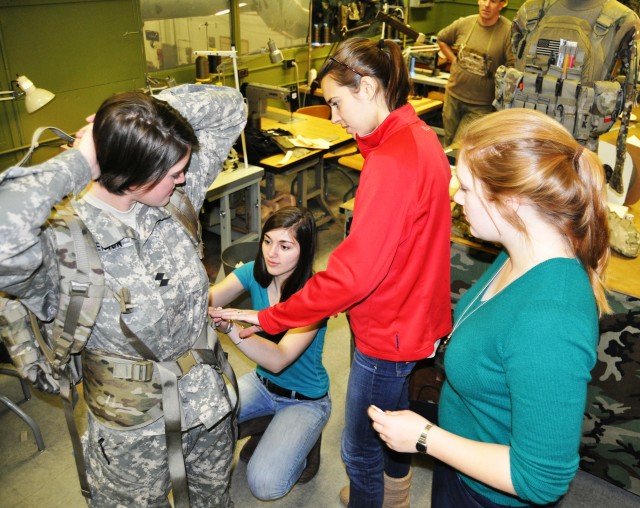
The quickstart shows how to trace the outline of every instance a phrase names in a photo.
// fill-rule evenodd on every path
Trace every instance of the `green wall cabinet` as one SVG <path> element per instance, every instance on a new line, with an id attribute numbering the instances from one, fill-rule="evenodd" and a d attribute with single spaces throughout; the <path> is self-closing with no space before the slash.
<path id="1" fill-rule="evenodd" d="M 104 98 L 113 93 L 144 86 L 145 61 L 142 52 L 140 13 L 137 0 L 22 0 L 18 1 L 0 0 L 0 90 L 11 90 L 11 80 L 22 73 L 34 82 L 35 86 L 45 88 L 56 94 L 55 99 L 39 111 L 27 114 L 22 100 L 0 102 L 0 169 L 6 168 L 21 158 L 23 153 L 22 146 L 30 144 L 31 133 L 39 126 L 52 125 L 71 133 L 83 125 L 85 117 L 95 111 Z M 44 149 L 38 151 L 34 159 L 39 160 L 52 155 Z"/>

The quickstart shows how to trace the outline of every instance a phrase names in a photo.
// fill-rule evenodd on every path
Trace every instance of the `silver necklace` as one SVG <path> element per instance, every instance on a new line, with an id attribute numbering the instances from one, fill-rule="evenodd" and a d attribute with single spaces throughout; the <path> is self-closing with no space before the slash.
<path id="1" fill-rule="evenodd" d="M 456 322 L 455 322 L 452 330 L 445 341 L 445 346 L 447 344 L 458 327 L 469 317 L 486 303 L 490 300 L 489 299 L 483 301 L 476 307 L 470 312 L 468 312 L 469 310 L 480 296 L 484 295 L 487 289 L 501 272 L 506 264 L 508 260 L 503 263 L 503 264 L 494 274 L 480 291 L 476 295 L 469 304 L 464 310 L 461 314 Z"/>

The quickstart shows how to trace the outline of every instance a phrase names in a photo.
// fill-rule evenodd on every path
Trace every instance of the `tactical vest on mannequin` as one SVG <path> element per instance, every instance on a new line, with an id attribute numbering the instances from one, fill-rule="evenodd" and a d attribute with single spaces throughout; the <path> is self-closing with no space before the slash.
<path id="1" fill-rule="evenodd" d="M 599 135 L 609 130 L 621 114 L 622 127 L 618 138 L 616 167 L 609 183 L 617 192 L 622 192 L 622 168 L 626 146 L 626 135 L 629 118 L 636 94 L 637 70 L 637 38 L 640 32 L 640 21 L 637 14 L 615 0 L 527 0 L 519 10 L 512 26 L 514 55 L 516 59 L 515 68 L 501 67 L 496 74 L 496 98 L 494 104 L 495 108 L 525 107 L 537 109 L 561 122 L 579 142 L 596 152 Z"/>

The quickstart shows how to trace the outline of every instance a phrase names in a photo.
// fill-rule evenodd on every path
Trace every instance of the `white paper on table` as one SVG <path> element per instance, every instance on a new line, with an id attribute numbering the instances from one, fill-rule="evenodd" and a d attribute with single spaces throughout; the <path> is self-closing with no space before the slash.
<path id="1" fill-rule="evenodd" d="M 286 164 L 291 159 L 293 155 L 293 151 L 291 150 L 289 150 L 277 164 L 282 165 Z"/>
<path id="2" fill-rule="evenodd" d="M 632 144 L 632 145 L 640 147 L 640 138 L 637 137 L 637 135 L 633 135 L 633 136 L 627 138 L 627 144 Z"/>
<path id="3" fill-rule="evenodd" d="M 329 149 L 332 145 L 326 140 L 321 138 L 309 139 L 303 136 L 299 135 L 298 136 L 290 138 L 289 139 L 294 146 L 299 147 L 315 149 Z"/>

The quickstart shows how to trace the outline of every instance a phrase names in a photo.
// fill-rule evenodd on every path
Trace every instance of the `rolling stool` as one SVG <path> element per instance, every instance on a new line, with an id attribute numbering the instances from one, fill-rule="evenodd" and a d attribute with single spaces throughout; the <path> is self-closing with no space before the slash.
<path id="1" fill-rule="evenodd" d="M 3 394 L 0 394 L 0 402 L 20 417 L 31 429 L 34 435 L 36 442 L 39 451 L 44 451 L 45 447 L 44 441 L 38 424 L 15 403 Z M 0 367 L 0 374 L 3 374 L 18 378 L 20 382 L 24 398 L 19 403 L 27 401 L 31 399 L 31 395 L 26 381 L 20 377 L 18 373 L 14 370 Z"/>
<path id="2" fill-rule="evenodd" d="M 243 462 L 248 463 L 260 440 L 262 435 L 266 430 L 274 415 L 269 415 L 252 419 L 238 424 L 238 439 L 249 437 L 248 441 L 244 445 L 240 452 L 239 457 Z M 311 480 L 318 473 L 320 462 L 320 453 L 322 433 L 307 456 L 307 464 L 300 477 L 297 482 L 303 484 Z"/>
<path id="3" fill-rule="evenodd" d="M 360 152 L 349 155 L 343 156 L 338 159 L 338 164 L 340 165 L 358 172 L 362 171 L 364 164 L 364 158 Z M 357 186 L 356 182 L 352 181 L 352 185 L 350 189 L 345 193 L 343 197 L 343 201 L 347 201 L 350 195 L 355 196 Z"/>

